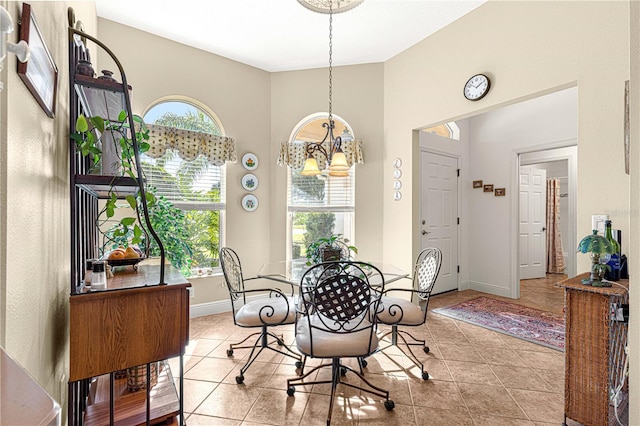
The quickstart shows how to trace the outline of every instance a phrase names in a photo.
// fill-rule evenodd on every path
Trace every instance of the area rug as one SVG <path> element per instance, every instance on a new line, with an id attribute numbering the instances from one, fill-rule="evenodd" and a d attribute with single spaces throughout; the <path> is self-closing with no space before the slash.
<path id="1" fill-rule="evenodd" d="M 509 335 L 564 352 L 565 330 L 565 323 L 563 315 L 548 312 L 492 298 L 480 297 L 448 307 L 433 309 L 433 312 Z"/>

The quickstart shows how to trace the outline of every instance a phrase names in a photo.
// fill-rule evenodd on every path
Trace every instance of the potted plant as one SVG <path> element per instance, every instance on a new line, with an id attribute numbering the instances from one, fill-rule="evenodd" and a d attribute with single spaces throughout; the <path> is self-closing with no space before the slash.
<path id="1" fill-rule="evenodd" d="M 357 247 L 348 244 L 348 240 L 341 234 L 332 234 L 331 236 L 318 238 L 307 246 L 306 255 L 307 260 L 306 265 L 310 266 L 311 265 L 326 261 L 345 260 L 351 259 L 351 253 L 357 254 L 358 250 Z"/>
<path id="2" fill-rule="evenodd" d="M 69 135 L 76 142 L 76 148 L 84 157 L 91 156 L 93 162 L 92 169 L 99 168 L 103 159 L 103 147 L 102 135 L 108 134 L 113 137 L 112 143 L 116 145 L 114 151 L 119 153 L 119 168 L 123 176 L 127 176 L 137 180 L 135 172 L 133 141 L 128 137 L 129 132 L 128 117 L 125 111 L 121 111 L 118 117 L 118 121 L 110 121 L 98 116 L 87 117 L 80 115 L 76 121 L 76 132 Z M 118 222 L 117 229 L 113 232 L 115 236 L 123 236 L 132 233 L 131 244 L 140 244 L 142 237 L 143 231 L 138 222 L 137 217 L 124 217 Z M 99 230 L 101 225 L 114 216 L 118 198 L 112 186 L 109 190 L 108 197 L 102 210 L 98 216 L 100 222 L 96 224 Z M 133 121 L 140 126 L 134 130 L 140 153 L 146 152 L 150 147 L 148 142 L 149 132 L 141 116 L 133 115 Z M 127 195 L 126 200 L 130 207 L 137 213 L 138 200 L 132 195 Z M 154 197 L 150 194 L 146 194 L 146 202 L 151 202 Z"/>

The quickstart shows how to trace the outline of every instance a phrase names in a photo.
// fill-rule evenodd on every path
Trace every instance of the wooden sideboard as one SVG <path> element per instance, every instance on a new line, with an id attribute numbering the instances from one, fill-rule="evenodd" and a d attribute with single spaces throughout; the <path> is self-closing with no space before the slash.
<path id="1" fill-rule="evenodd" d="M 70 295 L 70 383 L 76 383 L 127 368 L 163 360 L 183 355 L 188 341 L 189 319 L 189 282 L 170 265 L 166 265 L 165 285 L 144 285 L 144 283 L 157 282 L 158 266 L 141 264 L 136 272 L 132 270 L 116 272 L 116 276 L 108 281 L 109 290 Z M 182 396 L 178 397 L 174 388 L 175 403 L 182 407 Z M 182 371 L 178 375 L 182 382 Z M 141 406 L 144 416 L 144 402 Z M 143 389 L 140 394 L 145 394 Z"/>
<path id="2" fill-rule="evenodd" d="M 565 417 L 579 422 L 585 425 L 604 425 L 615 424 L 615 408 L 610 401 L 610 394 L 613 385 L 619 382 L 627 355 L 624 351 L 627 340 L 628 323 L 612 320 L 612 304 L 628 304 L 628 279 L 620 280 L 611 287 L 595 287 L 582 284 L 581 280 L 590 276 L 588 272 L 560 282 L 558 286 L 565 288 L 566 320 L 565 365 Z M 625 409 L 627 403 L 626 392 L 622 392 L 618 408 L 619 412 Z"/>

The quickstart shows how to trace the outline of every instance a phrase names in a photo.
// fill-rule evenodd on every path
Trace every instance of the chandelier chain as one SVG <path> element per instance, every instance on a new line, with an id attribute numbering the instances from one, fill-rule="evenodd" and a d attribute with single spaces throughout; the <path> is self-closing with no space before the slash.
<path id="1" fill-rule="evenodd" d="M 333 1 L 330 1 L 329 4 L 329 123 L 333 122 L 332 121 L 332 21 L 333 13 L 332 15 L 333 10 L 332 5 L 333 7 Z"/>

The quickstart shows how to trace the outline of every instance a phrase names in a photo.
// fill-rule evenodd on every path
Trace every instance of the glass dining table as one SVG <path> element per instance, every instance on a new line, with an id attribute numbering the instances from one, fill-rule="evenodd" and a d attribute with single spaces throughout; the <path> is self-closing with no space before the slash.
<path id="1" fill-rule="evenodd" d="M 311 266 L 306 265 L 306 259 L 302 258 L 289 261 L 278 261 L 263 264 L 256 274 L 258 278 L 268 279 L 284 283 L 289 283 L 299 287 L 302 276 Z M 386 285 L 392 282 L 405 278 L 409 278 L 409 274 L 396 266 L 388 263 L 376 262 L 366 262 L 378 268 L 382 273 Z M 382 283 L 373 281 L 370 284 L 374 287 Z"/>

